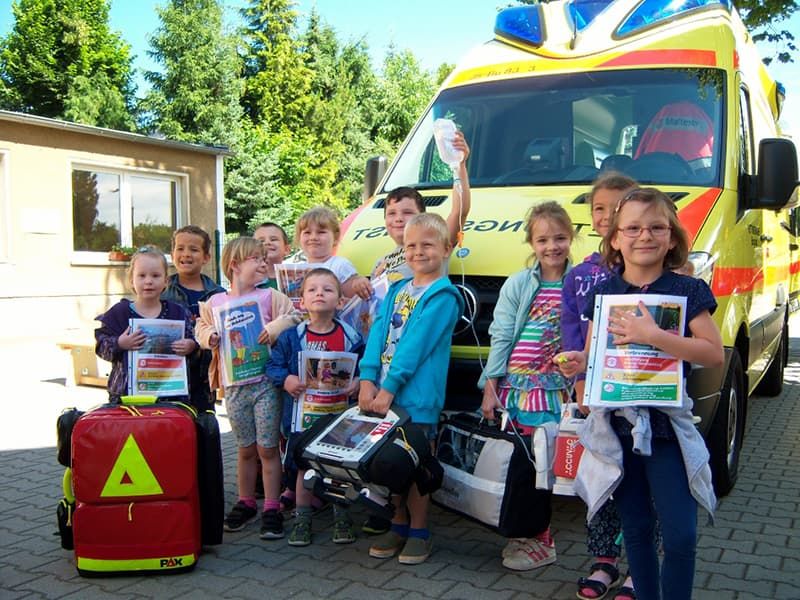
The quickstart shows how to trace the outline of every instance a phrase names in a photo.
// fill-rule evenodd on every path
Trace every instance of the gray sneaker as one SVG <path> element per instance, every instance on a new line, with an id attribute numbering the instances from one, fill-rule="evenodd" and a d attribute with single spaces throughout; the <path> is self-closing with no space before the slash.
<path id="1" fill-rule="evenodd" d="M 311 527 L 311 520 L 298 517 L 290 533 L 288 540 L 288 544 L 291 546 L 306 546 L 310 545 L 312 540 Z"/>
<path id="2" fill-rule="evenodd" d="M 333 543 L 338 544 L 348 544 L 356 541 L 356 537 L 354 532 L 353 525 L 349 518 L 345 517 L 341 517 L 334 521 L 332 539 Z"/>
<path id="3" fill-rule="evenodd" d="M 426 561 L 430 555 L 432 550 L 432 539 L 430 535 L 427 539 L 415 537 L 409 537 L 400 553 L 398 559 L 401 564 L 412 565 L 420 564 Z"/>
<path id="4" fill-rule="evenodd" d="M 375 538 L 369 549 L 369 554 L 371 557 L 383 559 L 392 557 L 400 551 L 405 545 L 407 538 L 401 536 L 394 531 L 391 530 Z"/>

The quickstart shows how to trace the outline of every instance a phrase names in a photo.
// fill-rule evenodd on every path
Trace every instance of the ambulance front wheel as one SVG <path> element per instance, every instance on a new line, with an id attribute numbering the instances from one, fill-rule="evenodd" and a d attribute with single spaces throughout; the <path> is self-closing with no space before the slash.
<path id="1" fill-rule="evenodd" d="M 743 440 L 746 396 L 742 364 L 738 351 L 733 351 L 719 401 L 707 439 L 715 493 L 719 497 L 726 496 L 732 489 L 737 479 L 740 455 Z"/>

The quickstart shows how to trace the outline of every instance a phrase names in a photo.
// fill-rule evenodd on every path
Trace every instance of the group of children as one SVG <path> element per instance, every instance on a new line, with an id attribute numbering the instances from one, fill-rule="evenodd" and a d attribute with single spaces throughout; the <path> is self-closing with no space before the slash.
<path id="1" fill-rule="evenodd" d="M 532 207 L 524 231 L 533 252 L 528 268 L 508 278 L 501 290 L 490 331 L 492 347 L 479 383 L 483 391 L 481 410 L 488 419 L 505 411 L 520 435 L 557 428 L 563 406 L 574 394 L 587 417 L 582 438 L 589 461 L 596 457 L 594 477 L 575 485 L 589 504 L 589 551 L 595 558 L 589 574 L 578 581 L 578 598 L 598 600 L 623 581 L 617 566 L 620 529 L 624 534 L 632 578 L 616 592 L 616 598 L 690 598 L 694 566 L 697 503 L 711 511 L 714 503 L 702 440 L 692 425 L 688 397 L 680 409 L 628 411 L 625 416 L 582 406 L 583 378 L 590 344 L 595 294 L 608 293 L 666 293 L 687 296 L 687 329 L 682 337 L 663 333 L 646 310 L 613 318 L 609 330 L 617 343 L 647 343 L 685 361 L 713 367 L 722 361 L 721 339 L 710 316 L 716 305 L 705 282 L 674 272 L 685 264 L 689 245 L 669 196 L 617 174 L 603 175 L 589 194 L 593 228 L 602 237 L 601 250 L 571 269 L 570 246 L 576 235 L 568 213 L 555 201 Z M 260 535 L 264 539 L 284 538 L 279 441 L 282 433 L 294 438 L 286 429 L 287 413 L 305 388 L 298 374 L 297 354 L 302 350 L 347 351 L 361 356 L 349 393 L 363 410 L 384 414 L 392 405 L 402 407 L 433 443 L 443 405 L 452 330 L 464 306 L 460 295 L 447 277 L 447 261 L 471 206 L 465 165 L 470 151 L 461 133 L 453 143 L 463 154 L 448 218 L 426 213 L 423 199 L 414 188 L 397 188 L 385 198 L 385 228 L 397 247 L 376 263 L 371 278 L 385 273 L 392 284 L 377 312 L 367 340 L 336 317 L 346 297 L 370 298 L 373 285 L 345 258 L 334 255 L 340 230 L 335 214 L 324 206 L 311 209 L 297 221 L 295 236 L 306 262 L 312 265 L 301 286 L 302 320 L 290 300 L 276 289 L 275 265 L 285 260 L 290 250 L 288 235 L 276 224 L 266 223 L 251 236 L 234 239 L 224 246 L 220 264 L 232 287 L 225 292 L 200 272 L 210 258 L 210 238 L 199 227 L 183 227 L 173 235 L 172 261 L 177 273 L 168 279 L 166 259 L 156 247 L 143 247 L 132 257 L 129 274 L 136 301 L 123 300 L 98 318 L 97 353 L 114 364 L 108 386 L 113 400 L 127 388 L 127 351 L 140 348 L 144 340 L 128 328 L 129 317 L 184 319 L 187 335 L 172 350 L 190 359 L 189 401 L 202 410 L 213 408 L 212 391 L 219 387 L 219 335 L 212 317 L 213 308 L 231 298 L 247 296 L 257 300 L 265 326 L 258 341 L 273 348 L 265 373 L 254 381 L 223 388 L 227 412 L 238 446 L 238 499 L 225 520 L 225 530 L 238 531 L 259 515 L 255 492 L 259 469 L 265 487 Z M 376 525 L 369 555 L 417 565 L 429 557 L 432 547 L 427 518 L 429 500 L 413 486 L 405 497 L 396 497 L 393 522 Z M 502 552 L 504 566 L 517 570 L 533 569 L 556 561 L 555 543 L 550 531 L 551 492 L 543 488 L 529 511 L 537 536 L 509 540 Z M 298 547 L 311 543 L 312 494 L 302 486 L 302 472 L 287 482 L 297 513 L 287 542 Z M 354 542 L 353 523 L 344 508 L 334 507 L 334 543 Z M 652 432 L 652 444 L 644 449 L 633 446 L 630 419 Z M 659 567 L 655 543 L 656 514 L 663 528 L 663 566 Z M 684 465 L 697 467 L 688 477 Z"/>

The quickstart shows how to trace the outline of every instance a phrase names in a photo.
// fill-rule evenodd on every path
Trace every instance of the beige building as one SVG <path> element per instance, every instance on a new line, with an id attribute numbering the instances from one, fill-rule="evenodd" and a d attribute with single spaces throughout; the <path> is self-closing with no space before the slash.
<path id="1" fill-rule="evenodd" d="M 129 292 L 126 277 L 127 263 L 108 259 L 112 244 L 135 247 L 152 242 L 169 252 L 171 232 L 187 224 L 199 225 L 211 234 L 213 258 L 206 272 L 215 279 L 217 259 L 213 240 L 224 238 L 223 199 L 223 159 L 228 149 L 182 143 L 0 110 L 0 332 L 3 339 L 91 339 L 96 316 Z"/>

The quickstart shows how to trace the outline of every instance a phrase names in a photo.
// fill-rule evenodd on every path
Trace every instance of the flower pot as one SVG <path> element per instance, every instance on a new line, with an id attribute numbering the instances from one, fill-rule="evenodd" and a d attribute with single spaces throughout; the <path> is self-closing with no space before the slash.
<path id="1" fill-rule="evenodd" d="M 118 261 L 116 262 L 128 261 L 132 258 L 130 255 L 120 251 L 110 251 L 107 258 L 111 261 Z"/>

